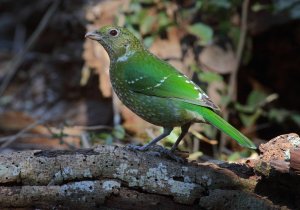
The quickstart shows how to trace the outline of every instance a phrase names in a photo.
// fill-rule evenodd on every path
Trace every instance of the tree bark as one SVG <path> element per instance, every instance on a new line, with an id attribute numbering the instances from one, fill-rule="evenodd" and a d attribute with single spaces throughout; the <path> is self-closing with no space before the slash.
<path id="1" fill-rule="evenodd" d="M 299 158 L 296 148 L 300 146 L 300 137 L 295 134 L 287 134 L 276 138 L 259 147 L 262 154 L 257 160 L 248 160 L 245 164 L 231 163 L 178 163 L 167 158 L 154 156 L 151 152 L 134 152 L 118 146 L 98 146 L 94 148 L 71 151 L 26 151 L 4 154 L 0 155 L 0 208 L 33 208 L 80 209 L 148 209 L 152 208 L 159 209 L 270 209 L 295 209 L 299 208 L 300 181 L 297 169 L 291 168 L 289 163 L 291 157 Z M 298 167 L 297 160 L 293 160 L 291 165 Z"/>

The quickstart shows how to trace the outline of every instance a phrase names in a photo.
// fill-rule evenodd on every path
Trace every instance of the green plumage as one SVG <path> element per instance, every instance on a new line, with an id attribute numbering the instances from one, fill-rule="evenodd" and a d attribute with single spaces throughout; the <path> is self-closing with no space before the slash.
<path id="1" fill-rule="evenodd" d="M 197 122 L 210 123 L 233 138 L 242 146 L 255 149 L 255 145 L 246 137 L 214 112 L 220 110 L 200 88 L 184 75 L 179 72 L 172 66 L 166 62 L 156 57 L 143 47 L 139 40 L 135 37 L 127 30 L 123 28 L 114 26 L 106 26 L 97 31 L 87 33 L 87 37 L 97 41 L 105 48 L 109 55 L 111 61 L 110 68 L 110 78 L 114 90 L 122 102 L 135 113 L 147 121 L 153 124 L 164 127 L 164 133 L 148 144 L 137 149 L 144 150 L 148 148 L 169 134 L 173 128 L 178 126 L 182 128 L 182 133 L 171 150 L 175 150 L 178 144 L 188 130 L 191 123 Z"/>

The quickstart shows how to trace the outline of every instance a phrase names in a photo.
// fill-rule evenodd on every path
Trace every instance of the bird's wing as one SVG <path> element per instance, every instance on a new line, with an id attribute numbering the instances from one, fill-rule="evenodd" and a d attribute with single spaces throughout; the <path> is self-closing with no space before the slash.
<path id="1" fill-rule="evenodd" d="M 131 91 L 137 92 L 146 95 L 169 98 L 176 98 L 194 104 L 211 108 L 214 110 L 218 111 L 219 109 L 209 98 L 202 89 L 184 75 L 180 73 L 173 67 L 166 62 L 161 60 L 150 54 L 149 53 L 147 57 L 143 56 L 140 60 L 139 58 L 133 59 L 128 60 L 127 64 L 123 67 L 124 73 L 125 81 Z"/>

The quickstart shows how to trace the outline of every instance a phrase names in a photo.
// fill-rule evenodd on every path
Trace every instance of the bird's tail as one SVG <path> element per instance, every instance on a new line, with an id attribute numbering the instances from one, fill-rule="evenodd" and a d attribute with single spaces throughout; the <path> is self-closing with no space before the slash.
<path id="1" fill-rule="evenodd" d="M 219 129 L 225 133 L 238 142 L 241 146 L 246 147 L 253 149 L 256 149 L 256 147 L 252 141 L 250 140 L 231 125 L 221 117 L 213 111 L 210 109 L 206 107 L 203 107 L 197 106 L 197 110 L 196 111 L 207 121 L 211 124 Z"/>

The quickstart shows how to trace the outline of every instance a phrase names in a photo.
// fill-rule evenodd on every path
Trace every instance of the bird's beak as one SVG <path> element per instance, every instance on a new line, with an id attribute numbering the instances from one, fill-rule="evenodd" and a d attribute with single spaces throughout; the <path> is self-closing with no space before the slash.
<path id="1" fill-rule="evenodd" d="M 101 40 L 102 37 L 101 37 L 99 33 L 96 32 L 98 31 L 93 31 L 89 32 L 85 34 L 85 38 L 87 38 L 98 41 Z"/>

